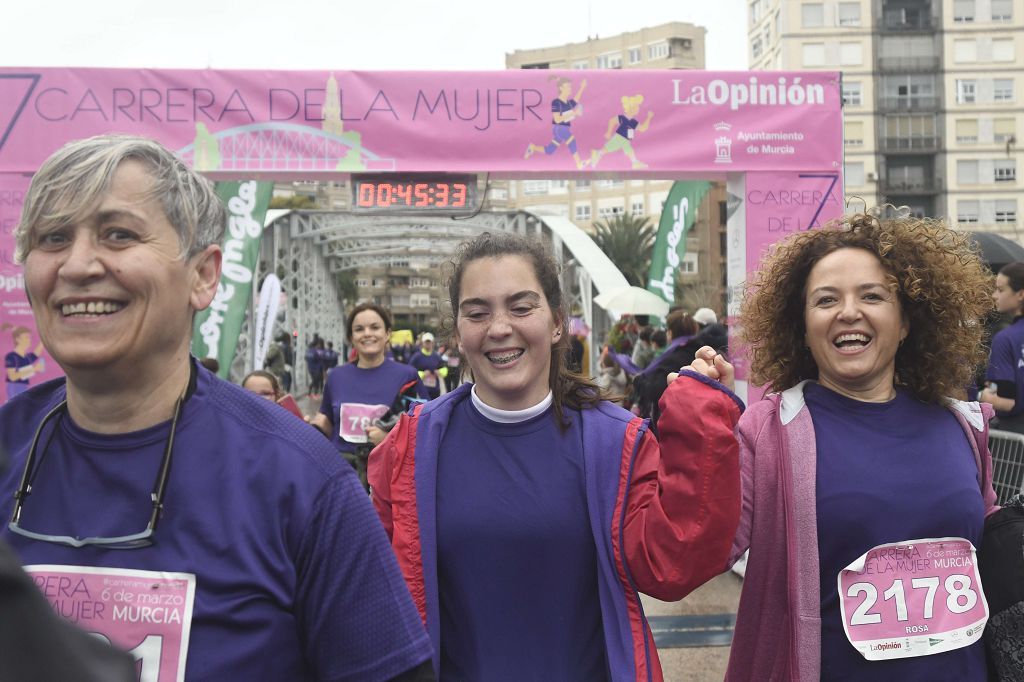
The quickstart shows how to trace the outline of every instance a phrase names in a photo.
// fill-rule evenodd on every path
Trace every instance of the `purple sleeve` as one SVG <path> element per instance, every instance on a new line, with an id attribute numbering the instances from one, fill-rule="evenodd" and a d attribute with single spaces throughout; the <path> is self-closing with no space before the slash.
<path id="1" fill-rule="evenodd" d="M 1016 369 L 1012 340 L 1007 334 L 999 333 L 993 339 L 988 368 L 986 372 L 986 379 L 990 381 L 1004 381 L 1017 382 Z"/>
<path id="2" fill-rule="evenodd" d="M 5 354 L 5 368 L 18 369 L 18 355 L 13 351 Z"/>
<path id="3" fill-rule="evenodd" d="M 365 680 L 369 682 L 389 680 L 431 658 L 431 645 L 382 526 L 353 471 L 343 471 L 331 478 L 317 497 L 296 556 L 296 615 L 307 658 L 317 680 Z"/>
<path id="4" fill-rule="evenodd" d="M 319 408 L 319 413 L 325 415 L 330 419 L 332 424 L 334 424 L 335 420 L 333 413 L 333 401 L 331 388 L 332 382 L 331 380 L 334 373 L 332 370 L 328 375 L 324 383 L 324 385 L 321 404 Z"/>

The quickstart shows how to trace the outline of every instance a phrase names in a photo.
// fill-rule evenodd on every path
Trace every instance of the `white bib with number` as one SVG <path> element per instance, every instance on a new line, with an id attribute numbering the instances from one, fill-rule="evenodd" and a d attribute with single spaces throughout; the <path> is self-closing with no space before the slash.
<path id="1" fill-rule="evenodd" d="M 844 630 L 851 644 L 868 660 L 885 660 L 929 655 L 964 647 L 980 639 L 990 613 L 981 584 L 974 545 L 962 537 L 914 540 L 880 545 L 871 549 L 846 567 L 838 574 L 838 592 Z"/>
<path id="2" fill-rule="evenodd" d="M 129 569 L 55 565 L 32 565 L 24 567 L 39 589 L 57 612 L 80 627 L 131 653 L 141 665 L 140 682 L 184 682 L 196 582 L 195 574 L 161 572 Z"/>

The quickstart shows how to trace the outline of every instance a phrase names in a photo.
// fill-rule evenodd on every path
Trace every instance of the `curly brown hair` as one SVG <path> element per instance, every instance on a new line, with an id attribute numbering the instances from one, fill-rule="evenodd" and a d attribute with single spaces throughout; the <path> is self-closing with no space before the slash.
<path id="1" fill-rule="evenodd" d="M 876 255 L 896 286 L 909 333 L 897 351 L 895 361 L 895 383 L 908 389 L 918 400 L 938 404 L 947 396 L 962 397 L 966 386 L 973 381 L 976 367 L 987 360 L 982 319 L 990 311 L 993 277 L 966 234 L 949 228 L 942 220 L 907 217 L 881 218 L 871 212 L 842 217 L 822 228 L 798 233 L 776 244 L 748 285 L 740 316 L 740 341 L 750 349 L 752 383 L 769 386 L 776 391 L 782 391 L 806 379 L 817 379 L 818 369 L 805 342 L 805 286 L 811 270 L 824 256 L 843 248 L 862 248 Z"/>

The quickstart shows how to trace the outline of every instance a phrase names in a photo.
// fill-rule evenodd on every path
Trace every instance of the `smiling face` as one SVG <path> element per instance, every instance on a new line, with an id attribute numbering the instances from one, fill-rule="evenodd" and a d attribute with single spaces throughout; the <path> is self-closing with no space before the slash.
<path id="1" fill-rule="evenodd" d="M 390 332 L 381 316 L 375 310 L 363 310 L 355 315 L 352 322 L 352 342 L 363 364 L 377 362 L 383 358 L 386 350 Z"/>
<path id="2" fill-rule="evenodd" d="M 31 249 L 25 259 L 25 280 L 41 340 L 70 378 L 77 371 L 103 370 L 115 383 L 119 377 L 140 376 L 187 359 L 193 312 L 206 307 L 213 298 L 219 276 L 219 247 L 214 246 L 188 260 L 181 258 L 178 234 L 169 222 L 158 200 L 150 195 L 152 179 L 144 164 L 130 160 L 121 163 L 112 177 L 109 189 L 93 209 L 70 223 L 30 234 Z"/>
<path id="3" fill-rule="evenodd" d="M 1003 274 L 997 274 L 995 282 L 995 288 L 992 296 L 997 312 L 1007 314 L 1011 314 L 1015 315 L 1020 314 L 1022 307 L 1024 307 L 1024 289 L 1017 291 L 1013 290 L 1007 277 Z"/>
<path id="4" fill-rule="evenodd" d="M 539 403 L 548 393 L 553 344 L 561 337 L 561 329 L 529 260 L 522 256 L 511 255 L 500 257 L 486 257 L 471 261 L 464 267 L 458 299 L 456 326 L 456 342 L 471 368 L 478 396 L 487 404 L 498 409 L 511 410 L 525 409 Z"/>
<path id="5" fill-rule="evenodd" d="M 868 251 L 856 248 L 843 248 L 828 254 L 815 264 L 807 279 L 804 312 L 806 333 L 805 340 L 819 370 L 819 382 L 835 391 L 860 400 L 881 401 L 891 399 L 894 393 L 895 355 L 900 343 L 909 331 L 897 293 L 879 259 Z"/>

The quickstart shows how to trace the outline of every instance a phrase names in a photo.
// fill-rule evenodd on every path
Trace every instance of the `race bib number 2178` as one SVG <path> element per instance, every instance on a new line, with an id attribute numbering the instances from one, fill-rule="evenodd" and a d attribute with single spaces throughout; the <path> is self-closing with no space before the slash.
<path id="1" fill-rule="evenodd" d="M 140 667 L 140 682 L 184 682 L 185 670 L 196 583 L 194 574 L 110 568 L 52 565 L 33 565 L 24 567 L 39 589 L 57 612 L 83 629 L 132 654 Z"/>
<path id="2" fill-rule="evenodd" d="M 838 577 L 838 590 L 844 629 L 851 644 L 868 660 L 881 660 L 929 655 L 964 647 L 980 639 L 989 613 L 978 570 L 974 545 L 961 537 L 915 540 L 876 546 L 841 571 Z"/>

